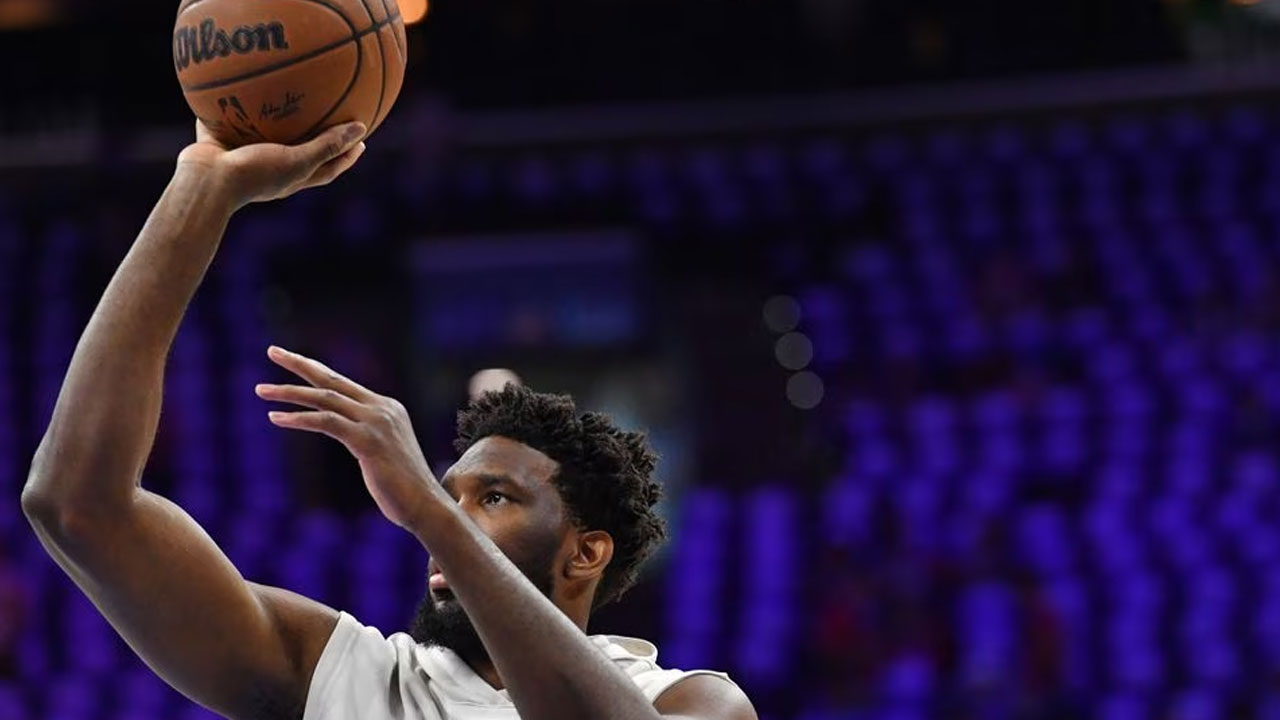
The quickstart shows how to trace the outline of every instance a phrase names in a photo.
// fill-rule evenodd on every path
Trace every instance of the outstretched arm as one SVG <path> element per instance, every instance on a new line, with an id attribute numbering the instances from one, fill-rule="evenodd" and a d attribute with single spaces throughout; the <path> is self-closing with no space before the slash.
<path id="1" fill-rule="evenodd" d="M 153 443 L 160 415 L 164 364 L 184 312 L 212 260 L 232 213 L 249 202 L 280 198 L 304 188 L 327 183 L 350 167 L 363 149 L 361 125 L 337 127 L 304 146 L 255 145 L 231 151 L 217 145 L 198 124 L 198 141 L 182 152 L 172 180 L 106 290 L 76 348 L 48 428 L 36 454 L 22 496 L 22 507 L 44 546 L 141 658 L 173 687 L 198 702 L 230 717 L 278 717 L 301 710 L 312 669 L 337 618 L 334 611 L 292 593 L 247 583 L 203 530 L 175 504 L 140 487 L 140 478 Z"/>

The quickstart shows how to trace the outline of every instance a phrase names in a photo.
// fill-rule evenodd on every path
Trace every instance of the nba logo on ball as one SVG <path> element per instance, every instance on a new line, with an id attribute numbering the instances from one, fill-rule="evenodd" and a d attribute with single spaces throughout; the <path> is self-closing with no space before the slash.
<path id="1" fill-rule="evenodd" d="M 195 114 L 229 147 L 256 142 L 298 143 L 311 138 L 326 128 L 351 121 L 362 121 L 371 133 L 381 124 L 397 98 L 403 84 L 407 40 L 403 21 L 395 0 L 184 0 L 179 9 L 173 37 L 173 61 L 185 98 Z"/>

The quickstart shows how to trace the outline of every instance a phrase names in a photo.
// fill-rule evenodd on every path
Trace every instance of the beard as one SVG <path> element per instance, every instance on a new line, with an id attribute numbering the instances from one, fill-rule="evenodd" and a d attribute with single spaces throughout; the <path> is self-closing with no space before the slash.
<path id="1" fill-rule="evenodd" d="M 461 603 L 450 591 L 441 591 L 434 598 L 429 587 L 418 605 L 408 633 L 417 643 L 429 646 L 438 646 L 452 650 L 474 667 L 478 663 L 490 663 L 489 654 Z M 551 598 L 553 583 L 553 566 L 559 542 L 552 536 L 535 546 L 530 548 L 519 557 L 507 556 L 544 596 Z"/>

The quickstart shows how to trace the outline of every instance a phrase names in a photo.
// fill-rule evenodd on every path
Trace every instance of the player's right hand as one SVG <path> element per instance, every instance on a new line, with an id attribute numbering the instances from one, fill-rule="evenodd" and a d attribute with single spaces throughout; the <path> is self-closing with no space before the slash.
<path id="1" fill-rule="evenodd" d="M 186 166 L 200 167 L 215 174 L 218 186 L 234 211 L 248 204 L 284 198 L 304 189 L 327 184 L 352 167 L 366 148 L 361 140 L 367 132 L 362 123 L 348 123 L 330 128 L 309 142 L 297 145 L 261 143 L 230 149 L 217 142 L 202 121 L 196 120 L 197 141 L 183 150 L 178 157 L 178 168 Z"/>

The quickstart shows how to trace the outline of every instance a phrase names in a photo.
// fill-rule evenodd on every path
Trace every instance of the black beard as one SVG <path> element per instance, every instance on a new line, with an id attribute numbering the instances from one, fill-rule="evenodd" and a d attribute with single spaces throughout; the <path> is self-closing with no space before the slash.
<path id="1" fill-rule="evenodd" d="M 429 646 L 440 646 L 450 649 L 470 662 L 490 663 L 488 653 L 460 602 L 450 593 L 443 594 L 444 600 L 437 604 L 429 590 L 416 608 L 414 618 L 408 633 L 417 643 Z"/>
<path id="2" fill-rule="evenodd" d="M 441 601 L 437 602 L 429 589 L 416 607 L 414 619 L 407 633 L 418 643 L 429 646 L 440 646 L 454 651 L 474 668 L 479 664 L 491 664 L 491 659 L 473 624 L 461 604 L 452 593 L 446 590 L 439 594 Z M 556 540 L 552 537 L 545 548 L 536 549 L 527 557 L 519 561 L 512 558 L 518 568 L 544 596 L 550 598 L 552 594 L 552 568 L 557 548 Z"/>

